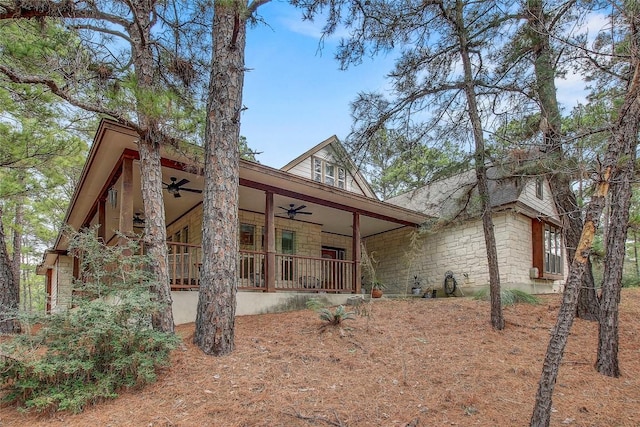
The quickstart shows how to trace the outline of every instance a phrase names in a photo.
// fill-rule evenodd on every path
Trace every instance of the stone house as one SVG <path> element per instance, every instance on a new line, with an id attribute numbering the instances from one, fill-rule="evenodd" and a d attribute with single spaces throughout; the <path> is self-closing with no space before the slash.
<path id="1" fill-rule="evenodd" d="M 385 202 L 379 200 L 334 135 L 279 169 L 241 160 L 239 183 L 239 234 L 237 315 L 251 314 L 282 309 L 293 299 L 319 293 L 335 303 L 343 303 L 349 295 L 362 293 L 363 282 L 371 280 L 362 262 L 374 260 L 378 279 L 388 284 L 387 294 L 403 294 L 409 292 L 414 276 L 418 276 L 425 286 L 440 287 L 444 271 L 451 270 L 459 282 L 468 277 L 467 288 L 487 284 L 482 231 L 478 220 L 471 215 L 453 225 L 427 233 L 419 232 L 419 225 L 432 222 L 443 213 L 425 207 L 443 205 L 434 196 L 436 187 L 430 186 Z M 132 130 L 104 119 L 100 124 L 65 218 L 65 223 L 75 229 L 96 225 L 99 237 L 109 244 L 116 244 L 118 232 L 134 235 L 142 233 L 144 225 L 136 135 Z M 520 181 L 500 185 L 512 185 L 513 193 L 508 199 L 494 204 L 502 283 L 538 292 L 559 291 L 566 270 L 561 246 L 557 256 L 562 267 L 551 276 L 543 261 L 548 258 L 543 239 L 554 233 L 560 238 L 560 228 L 546 182 Z M 162 152 L 162 169 L 173 310 L 176 324 L 194 321 L 201 260 L 202 196 L 203 181 L 202 168 L 192 156 L 165 146 Z M 77 260 L 68 254 L 64 236 L 60 234 L 53 247 L 45 253 L 38 273 L 46 275 L 49 311 L 65 310 L 70 304 L 72 278 L 79 275 Z M 448 181 L 437 190 L 445 195 Z M 535 192 L 542 189 L 542 199 Z"/>
<path id="2" fill-rule="evenodd" d="M 457 295 L 467 295 L 488 286 L 489 278 L 484 236 L 477 193 L 475 171 L 467 171 L 387 200 L 388 202 L 420 212 L 432 218 L 419 232 L 407 228 L 392 231 L 365 239 L 368 251 L 376 253 L 378 279 L 389 283 L 394 292 L 404 292 L 412 286 L 412 282 L 416 276 L 423 287 L 442 289 L 447 273 L 452 273 L 458 288 Z M 533 293 L 561 292 L 568 269 L 562 235 L 562 226 L 548 182 L 542 177 L 508 176 L 494 166 L 488 169 L 490 200 L 498 255 L 500 278 L 502 288 L 514 288 Z"/>

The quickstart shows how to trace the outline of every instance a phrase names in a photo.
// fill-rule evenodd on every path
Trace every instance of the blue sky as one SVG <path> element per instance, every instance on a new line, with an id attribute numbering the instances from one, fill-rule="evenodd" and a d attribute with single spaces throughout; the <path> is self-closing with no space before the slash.
<path id="1" fill-rule="evenodd" d="M 245 75 L 243 103 L 247 108 L 242 117 L 241 134 L 246 137 L 250 147 L 260 153 L 257 157 L 262 164 L 279 168 L 318 143 L 335 134 L 342 140 L 348 135 L 351 126 L 350 105 L 360 91 L 382 91 L 386 84 L 385 76 L 392 67 L 394 59 L 390 56 L 380 56 L 373 59 L 365 58 L 361 65 L 340 72 L 338 63 L 334 58 L 338 38 L 326 40 L 323 49 L 319 51 L 321 20 L 316 23 L 302 22 L 301 11 L 282 1 L 273 1 L 262 6 L 258 11 L 268 25 L 263 24 L 248 29 L 245 65 L 250 70 Z M 559 99 L 568 111 L 584 96 L 584 84 L 578 76 L 568 74 L 566 79 L 557 81 Z"/>
<path id="2" fill-rule="evenodd" d="M 248 109 L 242 115 L 241 134 L 246 137 L 250 147 L 261 153 L 257 159 L 263 164 L 278 168 L 335 133 L 342 140 L 349 132 L 351 125 L 350 109 L 349 105 L 360 91 L 381 90 L 385 84 L 384 76 L 392 66 L 392 58 L 379 57 L 373 60 L 366 58 L 361 65 L 342 72 L 334 56 L 337 40 L 326 40 L 323 50 L 319 52 L 320 22 L 316 25 L 302 21 L 301 12 L 286 3 L 275 1 L 260 7 L 260 14 L 270 26 L 261 25 L 248 29 L 245 64 L 249 70 L 245 75 L 243 103 Z"/>

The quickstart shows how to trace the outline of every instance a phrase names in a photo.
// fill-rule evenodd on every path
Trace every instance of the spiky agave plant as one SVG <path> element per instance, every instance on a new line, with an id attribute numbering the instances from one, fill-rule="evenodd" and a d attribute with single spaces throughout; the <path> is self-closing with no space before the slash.
<path id="1" fill-rule="evenodd" d="M 318 310 L 319 316 L 322 321 L 326 322 L 324 326 L 337 326 L 341 325 L 344 320 L 350 320 L 354 319 L 355 313 L 351 311 L 347 311 L 343 305 L 339 305 L 333 312 L 327 308 L 322 308 Z"/>

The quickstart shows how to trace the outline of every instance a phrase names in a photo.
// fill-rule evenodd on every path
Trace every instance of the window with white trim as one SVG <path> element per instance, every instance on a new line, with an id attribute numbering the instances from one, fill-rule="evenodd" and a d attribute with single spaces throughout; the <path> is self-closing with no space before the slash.
<path id="1" fill-rule="evenodd" d="M 562 274 L 563 270 L 562 267 L 562 238 L 560 228 L 550 224 L 545 224 L 544 239 L 544 265 L 545 273 L 556 274 Z"/>
<path id="2" fill-rule="evenodd" d="M 335 186 L 342 189 L 346 189 L 346 170 L 345 168 L 317 157 L 312 157 L 312 180 L 323 183 L 327 185 Z"/>
<path id="3" fill-rule="evenodd" d="M 532 222 L 533 256 L 533 267 L 537 268 L 538 272 L 538 278 L 554 280 L 562 279 L 563 273 L 563 252 L 562 248 L 563 244 L 561 227 L 541 220 L 535 219 Z"/>

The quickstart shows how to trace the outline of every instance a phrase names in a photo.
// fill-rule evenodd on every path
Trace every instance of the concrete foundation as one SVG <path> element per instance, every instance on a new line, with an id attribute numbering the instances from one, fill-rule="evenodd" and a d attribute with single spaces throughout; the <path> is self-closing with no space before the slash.
<path id="1" fill-rule="evenodd" d="M 346 304 L 347 298 L 353 295 L 351 294 L 302 293 L 286 292 L 269 293 L 259 292 L 243 292 L 237 292 L 236 311 L 236 316 L 281 312 L 306 308 L 306 300 L 313 298 L 319 298 L 329 305 L 333 305 Z M 198 291 L 178 291 L 172 293 L 173 304 L 172 305 L 175 325 L 193 322 L 195 322 L 198 299 Z"/>

